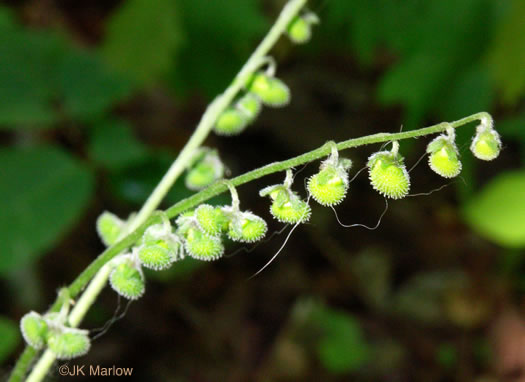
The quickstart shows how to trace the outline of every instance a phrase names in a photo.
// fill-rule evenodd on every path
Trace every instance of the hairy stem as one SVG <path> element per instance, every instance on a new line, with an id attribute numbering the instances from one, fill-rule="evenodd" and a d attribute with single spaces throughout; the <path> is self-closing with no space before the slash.
<path id="1" fill-rule="evenodd" d="M 266 56 L 284 32 L 289 24 L 305 5 L 308 0 L 289 0 L 283 9 L 278 18 L 266 36 L 247 61 L 228 88 L 209 105 L 192 135 L 177 158 L 173 163 L 135 217 L 126 228 L 128 235 L 113 246 L 104 251 L 69 287 L 70 295 L 73 299 L 94 276 L 97 281 L 98 288 L 88 289 L 81 298 L 82 304 L 82 309 L 74 310 L 74 321 L 79 323 L 104 286 L 110 272 L 95 275 L 109 260 L 130 246 L 143 234 L 144 228 L 156 222 L 158 218 L 150 219 L 152 212 L 156 210 L 177 179 L 186 168 L 195 152 L 202 144 L 209 134 L 221 113 L 229 106 L 248 80 L 249 76 L 268 60 Z M 26 350 L 17 362 L 8 382 L 17 382 L 22 379 L 37 353 Z M 44 370 L 44 374 L 38 374 L 40 379 L 32 379 L 32 381 L 40 381 L 53 362 L 47 363 L 50 359 L 49 350 L 43 355 L 36 368 L 39 373 Z M 60 304 L 57 300 L 50 309 L 57 310 Z"/>
<path id="2" fill-rule="evenodd" d="M 266 36 L 256 49 L 237 75 L 229 87 L 209 105 L 202 117 L 193 134 L 167 172 L 144 204 L 134 220 L 130 225 L 129 231 L 133 231 L 145 221 L 158 206 L 179 176 L 186 168 L 197 148 L 199 148 L 210 132 L 219 116 L 232 102 L 234 98 L 243 87 L 248 80 L 249 76 L 257 70 L 265 61 L 265 57 L 281 36 L 291 21 L 304 6 L 307 0 L 291 0 L 286 4 L 277 20 Z"/>

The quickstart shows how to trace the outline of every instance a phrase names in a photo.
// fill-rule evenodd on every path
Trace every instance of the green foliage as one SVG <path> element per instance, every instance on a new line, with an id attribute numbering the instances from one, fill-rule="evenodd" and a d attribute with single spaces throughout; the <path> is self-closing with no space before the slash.
<path id="1" fill-rule="evenodd" d="M 525 88 L 525 3 L 521 0 L 513 0 L 512 5 L 501 20 L 496 34 L 488 53 L 488 58 L 490 65 L 490 70 L 493 77 L 498 88 L 502 93 L 504 100 L 511 103 L 515 103 L 523 93 Z"/>
<path id="2" fill-rule="evenodd" d="M 203 91 L 206 95 L 213 97 L 223 90 L 227 83 L 241 66 L 245 58 L 251 50 L 256 39 L 259 39 L 268 27 L 268 22 L 263 15 L 257 1 L 236 0 L 222 1 L 196 0 L 180 0 L 179 4 L 181 9 L 183 25 L 187 35 L 187 41 L 198 42 L 190 44 L 185 44 L 178 57 L 178 66 L 172 72 L 172 76 L 174 88 L 179 94 L 185 94 L 198 90 Z"/>
<path id="3" fill-rule="evenodd" d="M 89 145 L 89 153 L 92 160 L 98 164 L 103 166 L 111 170 L 116 170 L 124 168 L 133 163 L 137 163 L 146 159 L 148 152 L 148 148 L 133 135 L 132 127 L 128 122 L 118 119 L 106 119 L 95 124 L 90 131 L 91 135 Z"/>
<path id="4" fill-rule="evenodd" d="M 129 87 L 127 83 L 103 66 L 96 55 L 82 51 L 51 31 L 33 31 L 15 26 L 11 28 L 3 28 L 0 24 L 0 81 L 1 85 L 0 90 L 0 127 L 13 127 L 17 125 L 46 126 L 56 121 L 59 117 L 58 109 L 52 104 L 60 100 L 66 114 L 72 117 L 83 119 L 93 118 L 108 110 L 115 102 L 121 99 L 129 93 Z"/>
<path id="5" fill-rule="evenodd" d="M 16 323 L 4 317 L 0 316 L 0 364 L 13 352 L 18 345 L 20 341 L 20 337 L 18 327 Z"/>
<path id="6" fill-rule="evenodd" d="M 0 171 L 2 178 L 0 185 L 0 253 L 0 274 L 7 272 L 11 269 L 20 267 L 35 260 L 53 245 L 78 218 L 90 200 L 93 183 L 92 175 L 90 171 L 63 151 L 53 146 L 42 146 L 25 149 L 4 148 L 0 150 Z"/>
<path id="7" fill-rule="evenodd" d="M 525 173 L 522 171 L 514 171 L 501 174 L 489 182 L 482 190 L 466 203 L 463 209 L 463 215 L 465 220 L 470 227 L 485 238 L 505 247 L 518 248 L 523 248 L 525 245 L 525 204 L 524 200 L 525 180 Z"/>
<path id="8" fill-rule="evenodd" d="M 170 69 L 183 40 L 183 33 L 180 26 L 180 17 L 175 0 L 131 0 L 125 2 L 112 16 L 107 26 L 106 37 L 102 47 L 102 53 L 109 63 L 136 81 L 141 84 L 149 84 L 157 80 Z"/>
<path id="9" fill-rule="evenodd" d="M 94 55 L 87 52 L 79 51 L 73 49 L 66 52 L 58 68 L 58 81 L 63 99 L 63 106 L 71 117 L 83 119 L 97 117 L 105 112 L 117 101 L 127 96 L 130 90 L 130 85 L 103 65 L 99 58 Z"/>
<path id="10" fill-rule="evenodd" d="M 370 353 L 370 349 L 364 338 L 361 327 L 357 319 L 347 313 L 321 305 L 317 306 L 312 315 L 313 320 L 322 334 L 321 338 L 317 346 L 317 354 L 324 367 L 333 373 L 343 373 L 355 371 L 365 364 L 369 359 Z"/>
<path id="11" fill-rule="evenodd" d="M 381 49 L 394 54 L 395 64 L 389 66 L 379 83 L 377 97 L 385 105 L 402 104 L 405 108 L 405 128 L 410 129 L 420 123 L 425 115 L 436 114 L 445 119 L 451 119 L 472 111 L 486 109 L 494 96 L 487 65 L 480 65 L 480 61 L 486 51 L 496 7 L 486 0 L 450 0 L 423 2 L 414 0 L 402 1 L 379 0 L 372 2 L 364 0 L 349 1 L 343 0 L 333 0 L 323 20 L 323 25 L 327 24 L 327 37 L 337 33 L 343 37 L 334 41 L 351 47 L 363 65 L 372 66 Z"/>

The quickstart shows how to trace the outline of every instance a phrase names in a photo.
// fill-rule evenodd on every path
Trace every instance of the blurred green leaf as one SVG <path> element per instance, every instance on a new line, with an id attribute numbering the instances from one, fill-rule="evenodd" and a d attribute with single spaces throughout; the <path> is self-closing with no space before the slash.
<path id="1" fill-rule="evenodd" d="M 428 2 L 422 5 L 415 24 L 410 28 L 412 36 L 406 45 L 396 44 L 404 51 L 399 62 L 388 71 L 382 79 L 378 89 L 378 96 L 381 102 L 388 104 L 400 103 L 406 107 L 407 115 L 408 128 L 420 123 L 424 115 L 442 108 L 443 103 L 448 103 L 448 109 L 455 109 L 450 100 L 450 93 L 456 83 L 468 82 L 461 77 L 470 74 L 469 70 L 484 52 L 489 29 L 487 22 L 489 11 L 485 0 L 444 0 L 437 2 Z M 465 96 L 464 85 L 462 94 L 456 98 L 464 105 L 465 101 L 461 96 Z M 477 93 L 467 94 L 467 98 L 478 97 Z"/>
<path id="2" fill-rule="evenodd" d="M 497 129 L 500 134 L 506 138 L 511 138 L 517 140 L 525 145 L 525 113 L 520 114 L 497 122 Z"/>
<path id="3" fill-rule="evenodd" d="M 9 28 L 14 26 L 14 23 L 12 13 L 10 9 L 6 7 L 0 5 L 0 30 L 2 30 L 5 28 Z"/>
<path id="4" fill-rule="evenodd" d="M 0 172 L 2 179 L 0 183 L 0 260 L 0 274 L 7 272 L 11 269 L 21 267 L 36 259 L 52 246 L 72 225 L 86 207 L 92 193 L 93 179 L 91 172 L 62 150 L 51 146 L 43 146 L 24 149 L 4 148 L 0 150 Z"/>
<path id="5" fill-rule="evenodd" d="M 107 27 L 107 35 L 102 47 L 103 54 L 113 66 L 142 84 L 149 83 L 157 79 L 166 72 L 173 64 L 175 54 L 179 48 L 183 39 L 180 24 L 180 17 L 174 0 L 131 0 L 125 2 L 112 16 Z"/>
<path id="6" fill-rule="evenodd" d="M 503 173 L 492 180 L 476 195 L 463 206 L 463 216 L 467 224 L 480 235 L 504 247 L 519 248 L 525 246 L 525 172 L 521 171 L 514 171 Z"/>
<path id="7" fill-rule="evenodd" d="M 179 0 L 189 44 L 185 44 L 179 55 L 178 67 L 172 71 L 172 79 L 175 91 L 182 95 L 191 89 L 205 92 L 208 96 L 213 97 L 225 87 L 239 69 L 250 53 L 258 39 L 262 38 L 269 25 L 259 6 L 259 2 L 242 0 L 217 1 L 201 0 Z"/>
<path id="8" fill-rule="evenodd" d="M 0 365 L 15 349 L 20 341 L 19 328 L 18 324 L 4 317 L 0 316 Z"/>
<path id="9" fill-rule="evenodd" d="M 130 91 L 130 86 L 123 78 L 110 71 L 107 67 L 103 66 L 99 58 L 92 54 L 78 50 L 71 50 L 64 57 L 60 64 L 58 77 L 61 92 L 64 98 L 64 106 L 66 110 L 72 117 L 83 118 L 92 118 L 102 114 L 117 101 L 128 95 Z"/>
<path id="10" fill-rule="evenodd" d="M 441 115 L 447 120 L 454 120 L 481 111 L 490 109 L 495 94 L 493 90 L 489 75 L 486 67 L 478 64 L 467 69 L 458 76 L 457 80 L 451 83 L 447 91 L 447 96 L 443 98 L 438 106 Z"/>
<path id="11" fill-rule="evenodd" d="M 525 2 L 522 0 L 514 0 L 505 17 L 501 20 L 499 28 L 493 41 L 489 48 L 488 59 L 493 77 L 498 87 L 501 91 L 505 101 L 512 103 L 516 102 L 525 89 Z"/>
<path id="12" fill-rule="evenodd" d="M 27 127 L 45 127 L 56 121 L 58 116 L 54 103 L 62 101 L 65 112 L 75 118 L 90 118 L 101 114 L 116 102 L 128 94 L 130 89 L 129 84 L 102 65 L 97 56 L 91 53 L 82 51 L 51 31 L 39 31 L 22 28 L 18 26 L 7 29 L 0 26 L 0 84 L 0 127 L 16 127 L 20 125 Z"/>
<path id="13" fill-rule="evenodd" d="M 358 320 L 349 314 L 342 311 L 336 310 L 319 304 L 314 311 L 312 317 L 320 329 L 322 336 L 317 347 L 317 353 L 321 362 L 330 372 L 337 373 L 344 373 L 357 370 L 368 361 L 370 353 L 370 348 L 363 336 L 362 330 Z"/>
<path id="14" fill-rule="evenodd" d="M 111 170 L 116 170 L 137 162 L 144 160 L 148 154 L 148 148 L 134 137 L 131 124 L 123 120 L 113 119 L 108 119 L 94 125 L 90 132 L 91 134 L 89 146 L 89 153 L 92 160 L 105 167 Z"/>
<path id="15" fill-rule="evenodd" d="M 54 84 L 56 77 L 56 68 L 60 61 L 63 46 L 60 40 L 50 33 L 11 29 L 0 30 L 0 116 L 0 126 L 12 124 L 47 124 L 54 121 L 56 117 L 52 108 L 51 101 L 56 95 Z"/>

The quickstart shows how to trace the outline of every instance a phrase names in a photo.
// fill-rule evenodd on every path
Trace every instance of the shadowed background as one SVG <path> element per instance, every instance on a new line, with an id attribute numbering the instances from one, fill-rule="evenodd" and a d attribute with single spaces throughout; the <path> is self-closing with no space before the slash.
<path id="1" fill-rule="evenodd" d="M 284 109 L 265 109 L 257 121 L 238 137 L 226 138 L 209 135 L 206 145 L 217 148 L 232 176 L 316 148 L 329 139 L 340 140 L 376 133 L 412 129 L 486 110 L 492 113 L 505 146 L 498 160 L 486 163 L 474 160 L 468 148 L 475 126 L 462 127 L 457 134 L 464 169 L 459 179 L 447 181 L 430 171 L 425 157 L 411 172 L 413 193 L 426 193 L 446 185 L 440 192 L 392 202 L 377 230 L 340 227 L 332 210 L 312 203 L 312 220 L 296 229 L 278 259 L 256 278 L 246 281 L 269 260 L 285 240 L 287 230 L 247 253 L 238 246 L 228 246 L 226 258 L 210 264 L 187 259 L 164 272 L 147 272 L 146 295 L 129 306 L 107 287 L 82 324 L 95 335 L 117 318 L 107 332 L 94 340 L 91 353 L 70 363 L 134 368 L 132 380 L 191 382 L 226 381 L 525 381 L 524 260 L 525 230 L 525 3 L 520 0 L 376 0 L 330 0 L 309 2 L 321 20 L 309 44 L 295 47 L 284 37 L 273 51 L 278 63 L 277 75 L 291 87 L 292 103 Z M 281 0 L 155 0 L 97 1 L 36 0 L 2 2 L 0 6 L 0 208 L 0 376 L 9 371 L 23 347 L 17 321 L 29 310 L 45 312 L 60 287 L 72 281 L 104 248 L 93 228 L 98 215 L 106 209 L 126 218 L 141 205 L 190 136 L 206 106 L 230 81 L 270 26 L 285 2 Z M 385 206 L 384 199 L 372 190 L 364 171 L 352 182 L 347 199 L 336 208 L 342 222 L 375 225 Z M 238 188 L 242 206 L 266 218 L 273 233 L 284 227 L 271 219 L 268 200 L 258 197 L 258 189 L 284 180 L 279 173 Z M 429 138 L 400 144 L 409 169 L 421 158 Z M 353 176 L 379 146 L 356 149 L 343 153 L 354 161 Z M 164 207 L 191 194 L 180 180 L 167 197 Z M 318 162 L 303 168 L 294 187 L 304 195 L 303 179 L 317 171 Z M 49 381 L 66 379 L 53 372 Z M 216 201 L 227 204 L 228 195 Z"/>

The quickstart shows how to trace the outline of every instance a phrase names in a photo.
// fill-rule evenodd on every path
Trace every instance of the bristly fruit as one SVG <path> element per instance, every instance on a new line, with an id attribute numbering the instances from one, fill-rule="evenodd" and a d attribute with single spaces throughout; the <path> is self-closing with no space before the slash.
<path id="1" fill-rule="evenodd" d="M 229 136 L 234 135 L 240 134 L 244 130 L 247 125 L 248 121 L 247 117 L 238 109 L 233 107 L 229 107 L 219 116 L 214 127 L 214 131 L 219 135 Z"/>
<path id="2" fill-rule="evenodd" d="M 394 140 L 392 151 L 384 151 L 373 154 L 368 158 L 369 177 L 373 188 L 381 194 L 389 198 L 398 199 L 405 197 L 408 193 L 410 188 L 410 182 L 409 175 L 404 164 L 404 158 L 398 152 L 398 143 Z"/>
<path id="3" fill-rule="evenodd" d="M 311 38 L 312 34 L 312 25 L 320 22 L 318 18 L 313 12 L 309 12 L 303 15 L 294 16 L 295 17 L 288 26 L 286 32 L 291 41 L 297 44 L 303 44 L 309 42 Z"/>
<path id="4" fill-rule="evenodd" d="M 339 159 L 336 147 L 334 145 L 331 156 L 321 164 L 320 171 L 316 174 L 309 178 L 307 185 L 308 190 L 311 196 L 320 204 L 324 206 L 332 206 L 341 202 L 346 195 L 348 189 L 349 183 L 347 171 L 351 166 L 352 162 L 348 159 Z"/>
<path id="5" fill-rule="evenodd" d="M 124 222 L 114 214 L 107 211 L 104 211 L 97 219 L 96 223 L 96 227 L 98 234 L 102 241 L 107 247 L 115 243 L 120 235 L 124 226 Z"/>
<path id="6" fill-rule="evenodd" d="M 454 129 L 452 128 L 448 130 L 447 135 L 441 135 L 432 140 L 427 147 L 427 152 L 429 155 L 429 165 L 432 170 L 438 174 L 446 178 L 452 178 L 457 176 L 461 172 L 462 166 L 457 148 L 454 141 L 455 137 Z"/>
<path id="7" fill-rule="evenodd" d="M 246 93 L 238 100 L 236 104 L 236 108 L 242 113 L 243 113 L 246 118 L 248 123 L 252 123 L 257 117 L 260 114 L 262 107 L 260 99 L 255 95 L 251 93 Z"/>
<path id="8" fill-rule="evenodd" d="M 91 344 L 88 335 L 88 331 L 74 328 L 63 327 L 53 332 L 48 339 L 48 343 L 49 349 L 55 353 L 57 359 L 62 360 L 67 360 L 79 357 L 86 354 L 89 350 Z"/>
<path id="9" fill-rule="evenodd" d="M 216 207 L 206 204 L 201 204 L 195 211 L 195 217 L 200 228 L 207 234 L 211 236 L 218 236 L 227 230 L 229 221 L 227 217 L 224 213 L 220 207 Z"/>
<path id="10" fill-rule="evenodd" d="M 500 137 L 497 131 L 493 127 L 493 122 L 487 118 L 482 118 L 480 123 L 477 127 L 475 136 L 472 141 L 470 148 L 475 157 L 481 160 L 490 161 L 498 157 L 502 146 Z"/>
<path id="11" fill-rule="evenodd" d="M 228 236 L 231 240 L 246 243 L 252 243 L 261 240 L 265 235 L 267 231 L 267 224 L 262 218 L 250 212 L 247 211 L 243 212 L 239 212 L 233 215 L 229 225 Z"/>
<path id="12" fill-rule="evenodd" d="M 140 245 L 134 248 L 134 252 L 143 266 L 150 269 L 157 270 L 167 269 L 173 262 L 180 260 L 184 258 L 184 253 L 182 241 L 177 235 L 173 233 L 168 219 L 166 219 L 163 224 L 156 224 L 149 227 L 144 234 Z"/>
<path id="13" fill-rule="evenodd" d="M 224 176 L 224 166 L 217 153 L 215 150 L 203 149 L 196 154 L 196 159 L 192 160 L 192 165 L 187 174 L 185 180 L 186 187 L 191 190 L 198 191 L 210 185 Z"/>
<path id="14" fill-rule="evenodd" d="M 265 105 L 273 107 L 279 107 L 286 106 L 290 101 L 290 90 L 284 82 L 263 72 L 257 72 L 252 77 L 248 85 L 248 91 L 256 95 Z"/>
<path id="15" fill-rule="evenodd" d="M 287 170 L 284 183 L 270 186 L 263 188 L 259 193 L 261 197 L 268 196 L 271 198 L 272 202 L 270 209 L 271 214 L 280 222 L 294 224 L 303 223 L 309 220 L 311 213 L 311 209 L 307 202 L 301 200 L 298 194 L 290 189 L 293 182 L 293 175 L 291 170 Z"/>
<path id="16" fill-rule="evenodd" d="M 20 325 L 21 330 L 23 337 L 27 344 L 34 348 L 38 350 L 43 348 L 46 342 L 47 338 L 48 330 L 48 326 L 44 318 L 39 314 L 33 311 L 24 315 L 21 320 Z"/>
<path id="17" fill-rule="evenodd" d="M 129 255 L 124 255 L 120 263 L 118 263 L 111 273 L 109 281 L 111 286 L 117 293 L 126 298 L 131 300 L 135 300 L 141 297 L 145 291 L 145 285 L 144 276 L 140 267 Z"/>
<path id="18" fill-rule="evenodd" d="M 210 261 L 218 259 L 224 254 L 224 247 L 221 241 L 218 237 L 210 236 L 205 233 L 197 227 L 191 227 L 186 231 L 185 238 L 185 249 L 189 256 L 199 260 Z"/>

